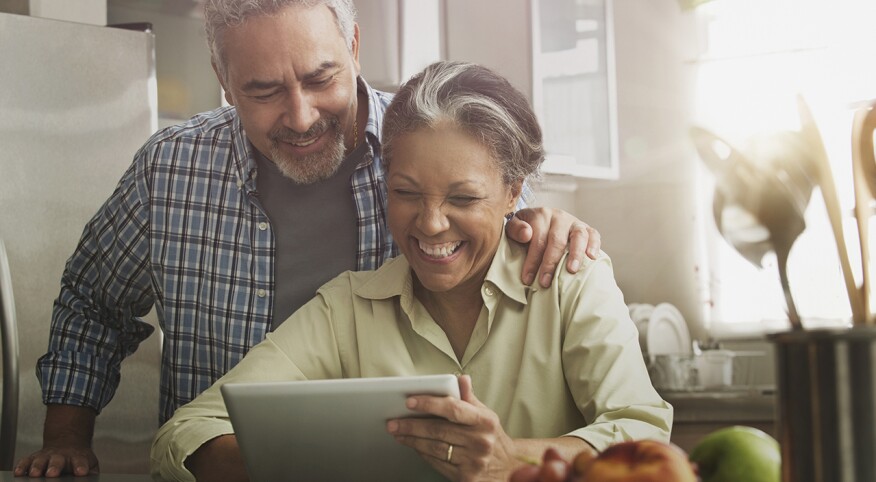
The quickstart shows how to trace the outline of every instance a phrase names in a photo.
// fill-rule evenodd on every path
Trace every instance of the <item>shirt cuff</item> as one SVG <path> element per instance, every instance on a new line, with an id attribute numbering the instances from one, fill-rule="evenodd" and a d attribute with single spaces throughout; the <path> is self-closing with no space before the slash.
<path id="1" fill-rule="evenodd" d="M 42 356 L 37 363 L 37 375 L 41 384 L 44 404 L 60 404 L 91 407 L 99 413 L 113 397 L 120 380 L 120 374 L 117 366 L 112 365 L 106 360 L 82 353 L 72 352 L 53 352 Z"/>
<path id="2" fill-rule="evenodd" d="M 185 466 L 185 460 L 207 442 L 217 437 L 234 433 L 230 420 L 210 419 L 208 420 L 199 420 L 197 424 L 188 424 L 184 430 L 176 429 L 169 435 L 156 437 L 151 453 L 151 463 L 153 479 L 161 480 L 172 480 L 184 482 L 192 482 L 196 480 L 194 476 Z"/>

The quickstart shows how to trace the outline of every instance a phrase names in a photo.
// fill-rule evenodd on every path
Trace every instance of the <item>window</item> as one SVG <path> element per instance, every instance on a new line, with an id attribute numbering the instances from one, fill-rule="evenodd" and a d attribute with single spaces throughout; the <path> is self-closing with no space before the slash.
<path id="1" fill-rule="evenodd" d="M 544 172 L 587 177 L 616 179 L 619 173 L 618 164 L 611 0 L 532 0 L 533 42 L 533 103 L 543 128 L 546 159 L 543 168 Z"/>
<path id="2" fill-rule="evenodd" d="M 871 24 L 876 15 L 876 3 L 871 0 L 714 0 L 695 9 L 700 30 L 702 50 L 693 63 L 697 73 L 695 122 L 741 148 L 751 137 L 768 132 L 799 129 L 795 98 L 799 92 L 810 106 L 824 141 L 842 206 L 847 250 L 859 281 L 861 272 L 857 232 L 852 214 L 854 204 L 851 173 L 851 125 L 854 111 L 876 97 L 876 31 Z M 712 303 L 711 328 L 713 333 L 734 333 L 749 322 L 758 327 L 784 326 L 785 307 L 775 261 L 767 259 L 764 269 L 755 268 L 722 240 L 713 222 L 708 224 L 706 256 L 710 272 L 710 287 Z M 819 188 L 815 190 L 806 212 L 807 228 L 793 246 L 788 265 L 790 284 L 800 316 L 811 325 L 849 322 L 851 314 L 836 247 Z M 711 204 L 714 179 L 704 166 L 700 172 L 703 219 L 712 219 Z"/>

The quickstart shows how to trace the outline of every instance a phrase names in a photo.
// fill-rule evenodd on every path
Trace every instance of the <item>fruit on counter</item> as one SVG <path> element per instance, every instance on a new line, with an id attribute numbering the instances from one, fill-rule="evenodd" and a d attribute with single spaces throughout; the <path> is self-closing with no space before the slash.
<path id="1" fill-rule="evenodd" d="M 594 458 L 591 451 L 582 452 L 569 463 L 561 458 L 557 452 L 552 449 L 546 450 L 541 465 L 526 465 L 512 474 L 509 482 L 698 482 L 694 466 L 689 461 L 687 455 L 683 450 L 672 444 L 651 440 L 623 442 L 613 445 Z"/>
<path id="2" fill-rule="evenodd" d="M 573 460 L 573 469 L 582 474 L 581 481 L 592 482 L 697 482 L 697 475 L 685 452 L 673 444 L 652 440 L 625 441 L 611 446 L 597 456 L 579 468 Z"/>
<path id="3" fill-rule="evenodd" d="M 733 426 L 717 430 L 707 435 L 694 447 L 689 456 L 690 460 L 696 463 L 703 482 L 727 482 L 744 480 L 748 482 L 780 482 L 781 455 L 778 442 L 768 434 L 753 427 L 741 426 Z"/>

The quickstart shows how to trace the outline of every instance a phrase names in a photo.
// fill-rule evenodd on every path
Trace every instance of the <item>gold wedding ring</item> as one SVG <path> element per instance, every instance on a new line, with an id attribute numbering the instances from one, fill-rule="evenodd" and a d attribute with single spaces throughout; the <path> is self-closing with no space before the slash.
<path id="1" fill-rule="evenodd" d="M 445 462 L 447 463 L 451 463 L 451 462 L 453 451 L 454 446 L 452 444 L 448 444 L 448 448 L 447 450 Z"/>

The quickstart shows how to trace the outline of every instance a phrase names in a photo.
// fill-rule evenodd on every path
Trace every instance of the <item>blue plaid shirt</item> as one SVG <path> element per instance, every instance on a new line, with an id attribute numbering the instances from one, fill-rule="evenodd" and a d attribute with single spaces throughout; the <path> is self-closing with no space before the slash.
<path id="1" fill-rule="evenodd" d="M 155 305 L 164 337 L 162 357 L 159 419 L 162 423 L 239 362 L 251 347 L 264 339 L 271 325 L 271 297 L 274 285 L 274 243 L 267 217 L 254 199 L 256 163 L 234 107 L 226 107 L 195 116 L 189 122 L 157 132 L 138 152 L 112 195 L 86 226 L 77 248 L 67 264 L 53 313 L 48 352 L 36 364 L 45 403 L 87 406 L 100 411 L 112 398 L 120 380 L 120 365 L 154 329 L 141 319 Z M 369 98 L 369 117 L 365 132 L 369 150 L 351 178 L 358 219 L 358 270 L 375 269 L 397 252 L 385 222 L 386 196 L 380 152 L 381 121 L 391 96 L 374 90 L 359 79 Z"/>

